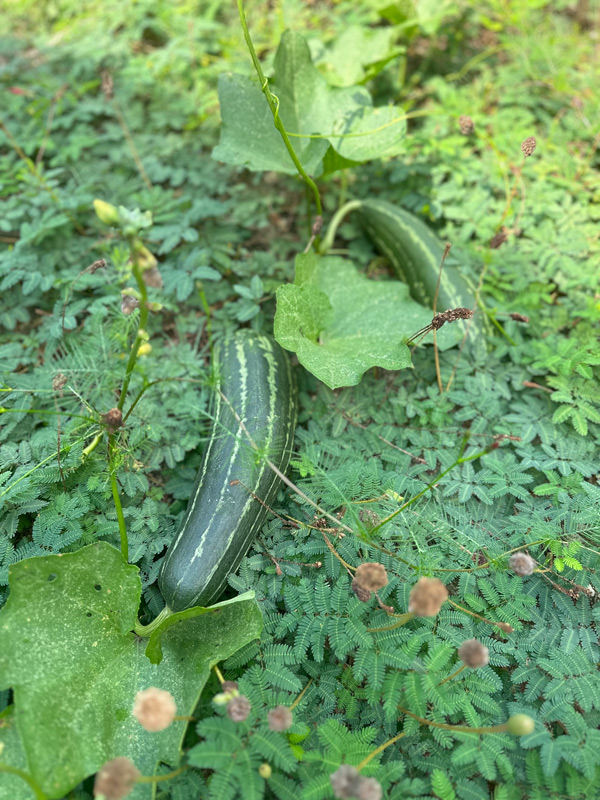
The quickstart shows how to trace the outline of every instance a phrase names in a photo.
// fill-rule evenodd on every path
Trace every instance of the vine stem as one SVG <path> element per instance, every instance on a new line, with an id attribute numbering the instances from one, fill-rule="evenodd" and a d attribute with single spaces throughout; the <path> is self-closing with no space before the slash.
<path id="1" fill-rule="evenodd" d="M 188 769 L 188 765 L 184 765 L 171 772 L 164 775 L 148 776 L 142 776 L 137 779 L 137 783 L 157 783 L 170 780 L 174 778 Z"/>
<path id="2" fill-rule="evenodd" d="M 26 782 L 35 795 L 36 800 L 47 800 L 47 796 L 29 774 L 15 767 L 0 763 L 0 772 L 11 774 L 19 777 Z"/>
<path id="3" fill-rule="evenodd" d="M 279 115 L 279 99 L 272 94 L 268 86 L 268 81 L 263 72 L 252 41 L 249 31 L 243 6 L 243 0 L 237 0 L 238 9 L 245 40 L 253 63 L 259 79 L 261 87 L 274 118 L 274 124 L 281 136 L 284 144 L 298 172 L 313 193 L 318 217 L 323 215 L 320 196 L 318 188 L 314 182 L 308 175 L 302 166 L 291 143 L 284 125 Z"/>
<path id="4" fill-rule="evenodd" d="M 491 448 L 485 448 L 484 450 L 467 457 L 463 457 L 464 447 L 462 447 L 460 456 L 456 460 L 456 461 L 440 474 L 420 492 L 383 520 L 370 531 L 371 537 L 381 528 L 430 490 L 447 474 L 460 464 L 475 460 L 487 454 Z"/>
<path id="5" fill-rule="evenodd" d="M 455 677 L 464 670 L 467 666 L 467 664 L 464 664 L 460 667 L 453 673 L 444 679 L 444 680 L 437 684 L 437 686 L 440 686 L 449 681 Z"/>
<path id="6" fill-rule="evenodd" d="M 166 619 L 174 613 L 166 605 L 165 607 L 149 625 L 144 625 L 137 621 L 134 627 L 134 632 L 139 636 L 145 638 L 149 637 L 162 623 Z"/>
<path id="7" fill-rule="evenodd" d="M 322 254 L 326 254 L 330 250 L 333 245 L 337 230 L 343 219 L 352 211 L 360 207 L 362 202 L 357 200 L 353 200 L 346 203 L 340 207 L 334 215 L 330 223 L 325 236 L 322 241 L 319 251 Z"/>

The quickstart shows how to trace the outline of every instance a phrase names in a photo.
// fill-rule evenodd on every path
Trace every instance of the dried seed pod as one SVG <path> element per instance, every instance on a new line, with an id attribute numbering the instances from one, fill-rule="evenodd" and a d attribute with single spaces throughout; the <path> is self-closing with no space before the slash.
<path id="1" fill-rule="evenodd" d="M 293 720 L 292 712 L 287 706 L 279 705 L 268 712 L 267 717 L 270 730 L 279 732 L 287 730 L 291 727 Z"/>
<path id="2" fill-rule="evenodd" d="M 504 227 L 494 235 L 490 241 L 490 245 L 489 245 L 491 249 L 498 249 L 503 243 L 507 241 L 508 236 L 505 228 Z"/>
<path id="3" fill-rule="evenodd" d="M 102 415 L 102 419 L 110 434 L 114 434 L 122 425 L 122 411 L 116 407 L 109 410 L 106 414 Z"/>
<path id="4" fill-rule="evenodd" d="M 163 280 L 157 266 L 152 266 L 152 267 L 142 272 L 142 277 L 145 284 L 149 287 L 159 289 L 163 288 Z"/>
<path id="5" fill-rule="evenodd" d="M 526 158 L 532 155 L 532 154 L 536 148 L 536 141 L 535 137 L 531 136 L 523 141 L 521 145 L 521 149 L 525 157 Z"/>
<path id="6" fill-rule="evenodd" d="M 88 266 L 85 271 L 91 274 L 93 274 L 98 270 L 105 267 L 107 263 L 105 259 L 98 259 Z"/>
<path id="7" fill-rule="evenodd" d="M 370 590 L 366 589 L 359 583 L 354 579 L 351 585 L 352 590 L 358 599 L 362 602 L 368 602 L 370 599 L 372 594 Z"/>
<path id="8" fill-rule="evenodd" d="M 532 574 L 536 566 L 534 559 L 524 552 L 519 551 L 513 554 L 509 559 L 509 567 L 518 575 L 524 577 Z"/>
<path id="9" fill-rule="evenodd" d="M 139 301 L 137 298 L 130 295 L 125 292 L 122 292 L 122 297 L 121 308 L 122 312 L 126 315 L 130 315 L 135 309 L 139 307 Z"/>
<path id="10" fill-rule="evenodd" d="M 342 764 L 335 772 L 330 775 L 330 780 L 333 791 L 336 798 L 347 798 L 356 797 L 362 778 L 356 768 L 350 765 Z"/>
<path id="11" fill-rule="evenodd" d="M 368 562 L 360 564 L 355 573 L 354 581 L 363 587 L 363 588 L 372 592 L 377 591 L 387 585 L 388 581 L 387 573 L 385 567 L 381 564 L 377 562 Z"/>
<path id="12" fill-rule="evenodd" d="M 52 387 L 53 391 L 60 391 L 66 384 L 68 380 L 67 376 L 65 376 L 62 372 L 58 372 L 54 377 L 52 381 Z"/>
<path id="13" fill-rule="evenodd" d="M 514 320 L 515 321 L 523 323 L 528 323 L 529 321 L 529 317 L 515 312 L 509 314 L 510 318 Z"/>
<path id="14" fill-rule="evenodd" d="M 107 800 L 120 800 L 128 795 L 133 789 L 137 780 L 141 774 L 132 762 L 127 757 L 118 757 L 105 763 L 96 774 L 93 793 L 96 798 L 101 795 Z"/>
<path id="15" fill-rule="evenodd" d="M 248 699 L 242 695 L 238 695 L 229 700 L 227 707 L 227 713 L 230 719 L 235 722 L 240 722 L 246 720 L 249 715 L 251 709 L 251 705 Z"/>
<path id="16" fill-rule="evenodd" d="M 474 131 L 474 125 L 473 121 L 470 116 L 466 115 L 461 115 L 458 121 L 461 134 L 466 136 L 472 134 Z"/>
<path id="17" fill-rule="evenodd" d="M 434 616 L 440 611 L 441 607 L 448 597 L 448 593 L 446 588 L 440 580 L 436 578 L 421 577 L 412 589 L 410 593 L 408 611 L 419 617 L 425 617 Z"/>
<path id="18" fill-rule="evenodd" d="M 472 639 L 464 641 L 458 650 L 458 655 L 461 661 L 469 667 L 475 669 L 485 666 L 489 663 L 489 649 L 476 639 Z"/>
<path id="19" fill-rule="evenodd" d="M 357 800 L 381 800 L 383 795 L 381 786 L 375 778 L 367 778 L 361 777 L 356 795 Z"/>
<path id="20" fill-rule="evenodd" d="M 525 714 L 517 714 L 510 717 L 507 723 L 509 733 L 517 736 L 521 736 L 529 734 L 533 732 L 535 728 L 535 723 L 532 718 Z"/>
<path id="21" fill-rule="evenodd" d="M 166 729 L 173 722 L 176 712 L 176 703 L 170 692 L 153 687 L 136 693 L 132 714 L 146 731 L 157 732 Z"/>

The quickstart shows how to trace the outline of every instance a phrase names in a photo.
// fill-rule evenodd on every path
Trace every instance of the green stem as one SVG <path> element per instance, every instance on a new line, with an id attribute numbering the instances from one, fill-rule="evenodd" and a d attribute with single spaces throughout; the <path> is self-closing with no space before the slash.
<path id="1" fill-rule="evenodd" d="M 34 409 L 10 408 L 0 407 L 0 414 L 5 413 L 30 413 L 61 416 L 59 415 L 68 413 L 68 417 L 82 419 L 95 424 L 98 421 L 92 418 L 82 415 L 65 412 L 60 412 L 48 410 Z"/>
<path id="2" fill-rule="evenodd" d="M 452 725 L 442 723 L 438 723 L 422 718 L 403 708 L 398 706 L 399 710 L 403 713 L 417 720 L 421 723 L 429 726 L 457 732 L 478 733 L 498 733 L 508 731 L 508 724 L 504 723 L 496 726 L 490 726 L 473 728 L 468 726 Z"/>
<path id="3" fill-rule="evenodd" d="M 134 627 L 134 631 L 139 637 L 148 638 L 173 612 L 166 605 L 163 609 L 152 622 L 147 625 L 144 625 L 137 621 Z"/>
<path id="4" fill-rule="evenodd" d="M 180 382 L 186 381 L 194 383 L 203 383 L 203 382 L 192 378 L 174 377 L 170 378 L 166 378 L 160 379 L 147 383 L 139 392 L 130 408 L 123 418 L 123 425 L 145 392 L 151 387 L 157 384 L 167 382 L 171 382 L 175 381 Z"/>
<path id="5" fill-rule="evenodd" d="M 463 665 L 456 670 L 456 671 L 439 683 L 438 682 L 437 686 L 440 686 L 449 681 L 455 677 L 464 670 L 467 666 L 468 665 L 464 664 Z"/>
<path id="6" fill-rule="evenodd" d="M 339 208 L 333 217 L 330 223 L 325 236 L 322 241 L 319 251 L 322 254 L 326 254 L 333 244 L 337 230 L 344 217 L 352 211 L 360 207 L 363 202 L 355 200 L 354 201 L 350 201 Z"/>
<path id="7" fill-rule="evenodd" d="M 128 542 L 126 525 L 121 502 L 118 489 L 117 474 L 117 470 L 115 460 L 115 456 L 117 449 L 114 442 L 112 433 L 109 437 L 109 442 L 108 446 L 109 452 L 109 468 L 112 493 L 118 521 L 120 535 L 121 551 L 124 560 L 128 563 Z"/>
<path id="8" fill-rule="evenodd" d="M 477 459 L 488 453 L 489 449 L 487 448 L 480 452 L 467 457 L 460 457 L 449 467 L 441 473 L 429 484 L 420 492 L 408 501 L 402 506 L 383 520 L 369 532 L 372 536 L 381 528 L 430 490 L 447 474 L 457 466 L 464 463 Z"/>
<path id="9" fill-rule="evenodd" d="M 144 334 L 146 329 L 148 317 L 147 291 L 137 259 L 135 250 L 132 246 L 132 272 L 136 280 L 140 296 L 140 315 L 138 329 L 134 343 L 131 350 L 121 391 L 117 406 L 122 412 L 131 377 L 136 361 L 139 348 L 144 341 Z"/>
<path id="10" fill-rule="evenodd" d="M 375 749 L 362 761 L 356 766 L 357 771 L 359 772 L 375 757 L 381 752 L 407 734 L 403 732 L 387 741 Z"/>
<path id="11" fill-rule="evenodd" d="M 268 81 L 263 72 L 250 36 L 243 6 L 243 0 L 237 0 L 238 9 L 245 40 L 256 71 L 259 78 L 260 84 L 274 118 L 274 124 L 281 136 L 284 144 L 298 172 L 313 192 L 318 217 L 322 215 L 322 208 L 318 187 L 305 171 L 300 162 L 289 139 L 283 123 L 279 116 L 279 99 L 269 91 Z"/>
<path id="12" fill-rule="evenodd" d="M 156 783 L 173 779 L 175 777 L 184 772 L 189 767 L 185 765 L 171 772 L 164 775 L 150 776 L 142 776 L 137 779 L 137 783 Z"/>
<path id="13" fill-rule="evenodd" d="M 36 800 L 47 800 L 47 796 L 40 788 L 31 776 L 27 773 L 15 767 L 0 763 L 0 772 L 3 772 L 17 776 L 27 783 L 35 795 Z"/>

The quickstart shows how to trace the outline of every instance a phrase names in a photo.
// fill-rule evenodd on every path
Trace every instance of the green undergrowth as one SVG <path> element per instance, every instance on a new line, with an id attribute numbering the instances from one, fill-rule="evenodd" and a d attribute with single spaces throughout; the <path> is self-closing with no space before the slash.
<path id="1" fill-rule="evenodd" d="M 349 64 L 337 42 L 348 25 L 399 25 L 386 47 L 391 59 L 367 85 L 377 101 L 428 112 L 409 124 L 404 155 L 355 167 L 322 183 L 326 219 L 349 197 L 380 196 L 424 217 L 476 281 L 485 265 L 482 298 L 500 325 L 477 347 L 439 353 L 445 393 L 439 394 L 430 340 L 413 351 L 413 368 L 394 373 L 372 368 L 355 387 L 332 391 L 296 365 L 301 411 L 289 476 L 303 492 L 354 532 L 336 527 L 290 490 L 280 491 L 272 516 L 231 582 L 226 597 L 253 590 L 263 613 L 263 633 L 219 665 L 253 705 L 249 718 L 235 724 L 211 699 L 220 689 L 211 675 L 183 744 L 189 769 L 157 787 L 157 798 L 332 798 L 329 776 L 343 763 L 357 764 L 399 732 L 405 735 L 371 759 L 363 774 L 378 779 L 385 797 L 454 800 L 597 797 L 600 783 L 600 684 L 598 677 L 600 362 L 597 341 L 600 250 L 598 227 L 598 42 L 563 2 L 551 13 L 545 4 L 447 4 L 443 15 L 408 23 L 378 3 L 340 3 L 327 7 L 290 2 L 271 14 L 262 3 L 247 8 L 261 56 L 269 66 L 279 36 L 288 25 L 308 35 L 315 64 L 339 86 L 369 78 L 369 66 Z M 79 6 L 62 2 L 51 8 L 9 5 L 15 35 L 4 35 L 0 74 L 3 96 L 0 173 L 4 197 L 0 231 L 0 602 L 7 600 L 9 566 L 31 557 L 71 553 L 102 540 L 119 547 L 119 528 L 111 491 L 111 470 L 117 473 L 129 543 L 129 561 L 141 571 L 141 622 L 151 621 L 164 606 L 156 582 L 165 550 L 178 529 L 200 462 L 212 408 L 210 344 L 242 325 L 271 333 L 277 287 L 293 278 L 293 260 L 308 242 L 306 200 L 297 179 L 224 166 L 209 157 L 218 140 L 217 75 L 224 70 L 251 74 L 234 10 L 206 1 L 200 11 L 146 3 Z M 115 406 L 138 317 L 121 312 L 121 291 L 131 286 L 128 248 L 92 212 L 95 197 L 153 214 L 143 240 L 157 257 L 164 288 L 149 288 L 149 299 L 163 306 L 149 315 L 150 353 L 138 359 L 126 408 L 146 388 L 117 437 L 117 456 L 109 463 L 103 415 Z M 451 595 L 438 614 L 397 626 L 381 604 L 406 613 L 411 589 L 420 576 L 441 578 Z M 336 242 L 370 276 L 386 281 L 391 274 L 350 215 Z M 390 582 L 366 603 L 356 598 L 347 567 L 371 561 L 383 563 Z M 473 734 L 424 724 L 399 709 L 438 724 L 487 728 L 522 713 L 534 718 L 535 731 L 519 738 L 504 732 Z M 456 648 L 473 637 L 489 648 L 489 666 L 466 670 L 441 685 L 460 665 Z M 269 731 L 265 712 L 279 704 L 290 706 L 304 689 L 288 733 Z M 523 550 L 537 561 L 537 571 L 522 578 L 509 568 L 510 553 Z M 11 775 L 0 797 L 28 800 L 26 785 Z M 472 116 L 476 133 L 465 138 L 455 126 L 458 113 Z M 3 725 L 4 757 L 19 747 L 12 727 Z M 535 154 L 523 161 L 519 144 L 535 134 Z M 380 528 L 381 522 L 430 485 L 427 493 Z M 502 225 L 509 239 L 496 249 L 488 245 Z M 91 798 L 90 779 L 68 797 Z M 457 459 L 486 451 L 438 479 Z M 0 711 L 14 701 L 8 685 L 0 694 Z M 510 312 L 528 316 L 526 325 L 510 319 Z M 106 266 L 87 270 L 99 258 Z"/>

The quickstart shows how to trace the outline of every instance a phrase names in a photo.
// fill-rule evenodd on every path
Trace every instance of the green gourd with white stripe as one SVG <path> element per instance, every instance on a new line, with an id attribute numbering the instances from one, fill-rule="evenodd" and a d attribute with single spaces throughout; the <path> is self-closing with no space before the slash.
<path id="1" fill-rule="evenodd" d="M 214 421 L 198 475 L 181 527 L 169 549 L 159 577 L 159 586 L 170 611 L 180 611 L 193 606 L 207 606 L 215 601 L 226 587 L 228 575 L 235 571 L 263 524 L 269 504 L 274 500 L 281 480 L 266 462 L 267 457 L 282 473 L 286 470 L 292 450 L 296 420 L 296 389 L 288 357 L 284 351 L 271 337 L 244 330 L 223 341 L 214 351 L 218 381 L 215 393 Z M 248 434 L 258 449 L 252 448 Z"/>
<path id="2" fill-rule="evenodd" d="M 405 210 L 383 200 L 370 199 L 360 202 L 357 212 L 365 232 L 379 251 L 389 260 L 400 279 L 408 284 L 411 295 L 416 301 L 431 308 L 435 293 L 444 246 L 441 241 L 429 227 L 417 217 Z M 438 311 L 462 307 L 473 308 L 476 287 L 461 274 L 455 266 L 444 265 L 441 277 L 437 305 Z"/>

